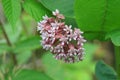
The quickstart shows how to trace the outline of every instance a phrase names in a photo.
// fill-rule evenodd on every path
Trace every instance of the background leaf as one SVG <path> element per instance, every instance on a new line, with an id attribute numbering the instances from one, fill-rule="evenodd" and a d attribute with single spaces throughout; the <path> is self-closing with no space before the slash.
<path id="1" fill-rule="evenodd" d="M 29 50 L 25 50 L 27 51 L 22 51 L 22 52 L 17 54 L 17 58 L 18 64 L 23 64 L 27 62 L 32 55 L 32 52 Z"/>
<path id="2" fill-rule="evenodd" d="M 120 30 L 116 30 L 114 31 L 113 31 L 109 33 L 106 35 L 106 39 L 110 38 L 112 41 L 114 45 L 119 46 L 120 46 Z"/>
<path id="3" fill-rule="evenodd" d="M 88 36 L 90 35 L 89 34 L 93 33 L 93 34 L 89 36 L 95 36 L 92 38 L 95 39 L 104 38 L 103 34 L 104 36 L 106 33 L 107 32 L 118 29 L 120 29 L 119 24 L 120 26 L 120 14 L 119 16 L 120 12 L 120 8 L 119 4 L 120 6 L 120 1 L 118 0 L 76 0 L 75 5 L 75 17 L 79 27 L 80 27 L 81 30 L 85 31 Z M 97 36 L 96 34 L 97 32 Z"/>
<path id="4" fill-rule="evenodd" d="M 4 11 L 6 16 L 8 20 L 11 24 L 12 26 L 16 26 L 15 25 L 20 15 L 21 11 L 21 9 L 20 0 L 2 0 Z"/>
<path id="5" fill-rule="evenodd" d="M 98 61 L 96 65 L 95 72 L 96 76 L 98 79 L 99 80 L 117 80 L 117 75 L 115 71 L 109 66 L 107 65 L 102 61 Z"/>
<path id="6" fill-rule="evenodd" d="M 44 17 L 44 15 L 49 13 L 49 10 L 48 10 L 39 2 L 35 0 L 25 0 L 23 4 L 23 7 L 26 12 L 33 17 L 36 21 L 40 21 L 40 18 L 41 20 L 43 15 Z"/>
<path id="7" fill-rule="evenodd" d="M 3 53 L 8 51 L 12 49 L 6 44 L 0 44 L 0 55 L 3 54 Z"/>
<path id="8" fill-rule="evenodd" d="M 37 71 L 31 70 L 24 70 L 20 71 L 15 77 L 14 76 L 12 80 L 52 80 L 52 79 L 43 73 Z"/>
<path id="9" fill-rule="evenodd" d="M 12 26 L 10 26 L 9 24 L 7 24 L 4 26 L 5 27 L 6 32 L 10 41 L 13 44 L 16 43 L 18 41 L 22 31 L 22 26 L 19 20 L 19 21 L 16 23 L 16 26 L 13 26 L 14 29 L 14 32 L 12 28 Z M 17 26 L 17 27 L 16 26 Z"/>
<path id="10" fill-rule="evenodd" d="M 52 0 L 39 0 L 45 7 L 52 11 L 57 10 L 55 9 L 59 9 L 61 13 L 65 14 L 64 15 L 68 17 L 72 17 L 73 19 L 74 14 L 73 10 L 74 0 L 56 0 L 58 1 Z"/>
<path id="11" fill-rule="evenodd" d="M 39 43 L 40 37 L 38 36 L 31 36 L 31 37 L 24 40 L 19 41 L 21 42 L 16 43 L 14 47 L 15 47 L 14 50 L 16 52 L 27 50 L 32 50 L 40 47 L 40 41 Z"/>

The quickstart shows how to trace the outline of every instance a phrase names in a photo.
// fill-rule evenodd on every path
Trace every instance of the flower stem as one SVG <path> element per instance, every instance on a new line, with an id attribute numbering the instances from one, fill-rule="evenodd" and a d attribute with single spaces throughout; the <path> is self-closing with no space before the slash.
<path id="1" fill-rule="evenodd" d="M 115 59 L 116 65 L 115 63 L 116 69 L 116 71 L 118 75 L 118 80 L 120 80 L 120 47 L 119 46 L 115 46 Z"/>

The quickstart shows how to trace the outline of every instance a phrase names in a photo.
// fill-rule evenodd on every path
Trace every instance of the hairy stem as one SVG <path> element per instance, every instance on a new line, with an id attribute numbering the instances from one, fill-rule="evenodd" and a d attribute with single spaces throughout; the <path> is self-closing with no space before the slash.
<path id="1" fill-rule="evenodd" d="M 115 55 L 116 67 L 116 71 L 118 75 L 118 80 L 120 80 L 120 47 L 116 46 L 115 47 Z"/>

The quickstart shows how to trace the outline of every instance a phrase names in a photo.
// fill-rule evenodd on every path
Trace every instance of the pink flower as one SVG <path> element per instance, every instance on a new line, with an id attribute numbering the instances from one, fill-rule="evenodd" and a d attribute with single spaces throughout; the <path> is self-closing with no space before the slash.
<path id="1" fill-rule="evenodd" d="M 60 19 L 65 19 L 65 17 L 61 14 L 59 14 L 59 10 L 57 8 L 56 11 L 53 11 L 53 15 Z"/>
<path id="2" fill-rule="evenodd" d="M 86 41 L 81 34 L 82 34 L 84 33 L 80 31 L 80 30 L 76 28 L 73 30 L 70 28 L 73 26 L 69 25 L 71 26 L 66 25 L 64 22 L 60 22 L 62 21 L 60 20 L 65 18 L 61 13 L 60 15 L 59 10 L 56 9 L 56 11 L 53 11 L 53 16 L 54 14 L 55 18 L 51 17 L 49 18 L 47 15 L 43 16 L 43 20 L 38 23 L 37 30 L 40 31 L 41 36 L 42 38 L 41 43 L 44 49 L 49 50 L 52 52 L 55 58 L 55 59 L 59 60 L 63 60 L 64 62 L 71 63 L 79 61 L 82 61 L 84 57 L 84 50 L 83 45 L 85 41 L 86 43 Z"/>

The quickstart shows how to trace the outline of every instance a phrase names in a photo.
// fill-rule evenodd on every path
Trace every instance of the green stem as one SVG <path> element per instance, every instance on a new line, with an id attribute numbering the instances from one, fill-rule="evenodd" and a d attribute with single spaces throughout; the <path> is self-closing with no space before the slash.
<path id="1" fill-rule="evenodd" d="M 116 71 L 118 75 L 118 80 L 120 80 L 120 47 L 116 46 L 115 47 L 115 57 L 116 67 Z"/>

